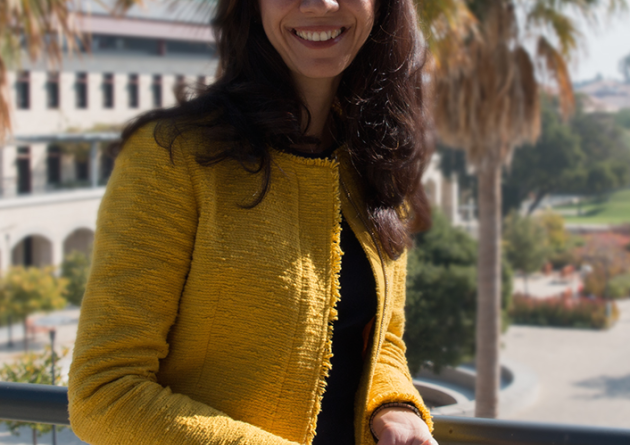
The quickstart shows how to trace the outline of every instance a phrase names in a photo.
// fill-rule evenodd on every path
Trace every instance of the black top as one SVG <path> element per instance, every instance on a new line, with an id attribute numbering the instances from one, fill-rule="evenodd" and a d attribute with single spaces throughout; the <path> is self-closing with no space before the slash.
<path id="1" fill-rule="evenodd" d="M 347 222 L 342 218 L 341 229 L 341 249 L 343 253 L 341 264 L 340 283 L 340 299 L 337 304 L 338 318 L 333 327 L 331 367 L 317 422 L 316 434 L 312 445 L 354 445 L 354 403 L 363 367 L 364 356 L 368 345 L 366 340 L 371 338 L 371 329 L 377 308 L 376 284 L 373 273 L 365 252 Z M 295 155 L 312 158 L 325 158 L 330 156 L 333 150 L 331 149 L 319 154 L 311 154 L 293 151 Z"/>
<path id="2" fill-rule="evenodd" d="M 332 367 L 328 379 L 317 424 L 316 434 L 313 445 L 354 445 L 354 403 L 363 367 L 363 360 L 367 343 L 364 338 L 364 329 L 368 330 L 366 338 L 370 338 L 369 331 L 377 310 L 376 285 L 371 267 L 361 245 L 345 220 L 342 220 L 341 247 L 343 252 L 340 279 L 340 289 L 341 297 L 337 305 L 338 319 L 334 324 L 332 343 L 333 356 L 331 360 Z"/>

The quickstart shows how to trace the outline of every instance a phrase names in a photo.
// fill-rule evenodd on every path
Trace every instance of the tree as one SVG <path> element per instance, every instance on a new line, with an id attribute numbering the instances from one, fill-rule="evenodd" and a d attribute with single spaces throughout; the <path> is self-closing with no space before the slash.
<path id="1" fill-rule="evenodd" d="M 544 197 L 552 193 L 562 193 L 594 195 L 601 195 L 630 184 L 630 136 L 625 128 L 630 128 L 630 114 L 624 110 L 616 114 L 600 113 L 584 113 L 580 100 L 577 101 L 576 113 L 569 122 L 564 121 L 557 108 L 557 102 L 544 95 L 541 104 L 542 131 L 540 139 L 534 144 L 527 144 L 515 151 L 511 165 L 504 173 L 503 192 L 504 196 L 503 207 L 505 215 L 512 209 L 519 209 L 522 202 L 531 195 L 533 199 L 528 208 L 530 214 L 536 209 Z"/>
<path id="2" fill-rule="evenodd" d="M 630 109 L 626 108 L 621 110 L 616 113 L 615 118 L 616 123 L 622 127 L 627 131 L 630 131 Z"/>
<path id="3" fill-rule="evenodd" d="M 568 0 L 533 0 L 518 2 L 514 0 L 471 0 L 466 3 L 477 21 L 476 31 L 461 39 L 459 34 L 453 34 L 451 48 L 456 47 L 458 58 L 447 52 L 436 52 L 439 62 L 432 76 L 435 91 L 434 118 L 440 138 L 445 144 L 466 150 L 468 162 L 475 168 L 478 180 L 479 231 L 478 278 L 476 414 L 481 417 L 497 417 L 499 380 L 500 286 L 501 234 L 501 171 L 511 158 L 514 147 L 537 140 L 540 130 L 539 95 L 538 79 L 552 79 L 557 88 L 562 115 L 569 116 L 574 104 L 572 86 L 566 62 L 578 46 L 580 33 L 576 24 L 566 13 L 567 8 L 576 6 L 577 11 L 593 21 L 596 9 L 605 4 L 614 12 L 625 6 L 624 0 L 594 0 L 577 2 Z M 526 39 L 533 39 L 534 54 L 526 49 Z"/>
<path id="4" fill-rule="evenodd" d="M 43 352 L 37 353 L 32 352 L 23 355 L 17 362 L 4 364 L 0 369 L 0 380 L 8 382 L 53 385 L 64 384 L 61 378 L 61 368 L 58 364 L 59 360 L 67 355 L 68 349 L 64 348 L 60 354 L 54 353 L 55 373 L 55 382 L 52 381 L 51 369 L 53 361 L 53 354 L 49 346 Z M 52 430 L 53 425 L 47 424 L 39 424 L 10 421 L 4 421 L 13 435 L 19 435 L 19 428 L 25 426 L 31 427 L 32 433 L 32 439 L 33 445 L 37 445 L 37 437 L 49 432 Z"/>
<path id="5" fill-rule="evenodd" d="M 434 372 L 439 373 L 443 366 L 456 366 L 473 357 L 475 345 L 476 283 L 476 256 L 477 244 L 467 233 L 451 226 L 445 216 L 434 210 L 432 227 L 430 231 L 417 235 L 414 241 L 415 246 L 409 253 L 407 288 L 405 342 L 407 346 L 407 357 L 411 371 L 415 373 L 424 365 L 430 364 Z M 503 326 L 507 328 L 507 310 L 511 296 L 511 269 L 505 266 L 503 280 L 503 307 L 506 321 Z"/>
<path id="6" fill-rule="evenodd" d="M 67 255 L 61 265 L 61 276 L 67 280 L 67 285 L 64 292 L 64 295 L 68 302 L 80 307 L 90 270 L 90 257 L 81 252 L 74 251 Z"/>
<path id="7" fill-rule="evenodd" d="M 8 312 L 17 319 L 22 319 L 24 324 L 24 348 L 28 350 L 27 317 L 31 314 L 38 311 L 50 311 L 62 308 L 67 304 L 63 295 L 67 281 L 62 278 L 55 278 L 52 268 L 31 268 L 13 267 L 2 277 L 2 285 L 7 303 L 6 304 Z"/>
<path id="8" fill-rule="evenodd" d="M 0 326 L 2 326 L 6 323 L 8 331 L 8 346 L 13 347 L 12 329 L 11 324 L 12 324 L 11 315 L 9 311 L 9 305 L 8 296 L 3 287 L 2 282 L 0 277 Z"/>
<path id="9" fill-rule="evenodd" d="M 584 182 L 574 181 L 566 185 L 565 190 L 570 192 L 588 194 L 601 194 L 630 184 L 630 139 L 623 125 L 623 119 L 614 114 L 604 113 L 585 113 L 580 106 L 571 122 L 572 131 L 579 136 L 584 157 L 583 165 L 576 172 L 577 178 Z"/>
<path id="10" fill-rule="evenodd" d="M 541 137 L 533 144 L 526 144 L 515 151 L 511 165 L 504 171 L 503 190 L 503 214 L 507 215 L 510 210 L 518 210 L 524 200 L 532 195 L 533 199 L 527 210 L 530 214 L 537 208 L 542 199 L 550 193 L 556 192 L 564 187 L 569 177 L 578 168 L 582 166 L 585 156 L 581 148 L 581 138 L 572 131 L 572 127 L 562 119 L 553 100 L 549 97 L 543 96 L 541 102 L 541 118 L 542 126 Z"/>
<path id="11" fill-rule="evenodd" d="M 504 237 L 506 257 L 514 269 L 518 270 L 525 275 L 525 293 L 528 294 L 527 281 L 528 275 L 542 268 L 548 254 L 547 235 L 544 227 L 532 217 L 524 217 L 514 210 L 506 218 L 504 224 Z"/>
<path id="12" fill-rule="evenodd" d="M 548 210 L 536 216 L 537 220 L 545 230 L 546 234 L 546 240 L 548 247 L 548 252 L 547 261 L 555 268 L 560 268 L 575 263 L 575 250 L 583 241 L 581 237 L 577 235 L 572 235 L 565 229 L 564 218 L 558 214 Z"/>
<path id="13" fill-rule="evenodd" d="M 62 48 L 61 42 L 65 42 L 69 51 L 73 51 L 86 36 L 80 35 L 73 19 L 77 4 L 74 0 L 16 0 L 0 2 L 0 144 L 4 141 L 7 134 L 11 129 L 11 107 L 9 103 L 7 76 L 8 66 L 20 66 L 23 49 L 31 61 L 37 61 L 43 54 L 54 66 L 61 62 Z M 117 0 L 114 9 L 114 13 L 122 13 L 135 4 L 142 4 L 141 0 Z"/>

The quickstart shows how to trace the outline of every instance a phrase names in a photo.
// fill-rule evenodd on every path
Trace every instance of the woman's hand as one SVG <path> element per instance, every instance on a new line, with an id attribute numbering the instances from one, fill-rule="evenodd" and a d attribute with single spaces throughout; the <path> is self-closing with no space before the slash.
<path id="1" fill-rule="evenodd" d="M 375 416 L 373 420 L 373 430 L 378 439 L 378 445 L 437 445 L 437 443 L 432 437 L 428 427 L 424 421 L 419 417 L 412 410 L 400 407 L 393 407 L 380 410 Z"/>

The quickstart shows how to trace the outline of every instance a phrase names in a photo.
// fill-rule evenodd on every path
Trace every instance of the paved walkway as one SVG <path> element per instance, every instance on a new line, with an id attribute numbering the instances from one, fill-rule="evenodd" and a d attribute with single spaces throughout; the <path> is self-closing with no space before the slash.
<path id="1" fill-rule="evenodd" d="M 570 289 L 573 294 L 577 295 L 582 285 L 582 282 L 578 273 L 574 273 L 567 277 L 561 277 L 559 273 L 555 272 L 549 275 L 544 275 L 540 273 L 528 276 L 527 280 L 521 276 L 515 276 L 513 283 L 513 292 L 528 295 L 537 298 L 544 298 L 557 296 Z"/>
<path id="2" fill-rule="evenodd" d="M 528 366 L 538 375 L 540 386 L 538 399 L 533 405 L 521 412 L 507 418 L 521 420 L 630 428 L 630 299 L 618 302 L 621 314 L 619 321 L 609 331 L 512 326 L 503 337 L 503 356 Z"/>

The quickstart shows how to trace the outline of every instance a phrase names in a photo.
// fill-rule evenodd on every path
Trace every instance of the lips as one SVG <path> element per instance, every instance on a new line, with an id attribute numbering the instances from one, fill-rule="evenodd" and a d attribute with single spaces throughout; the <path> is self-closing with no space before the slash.
<path id="1" fill-rule="evenodd" d="M 343 28 L 338 28 L 338 29 L 323 31 L 313 31 L 293 30 L 295 34 L 303 40 L 315 42 L 326 41 L 334 39 L 340 35 L 345 29 Z"/>

